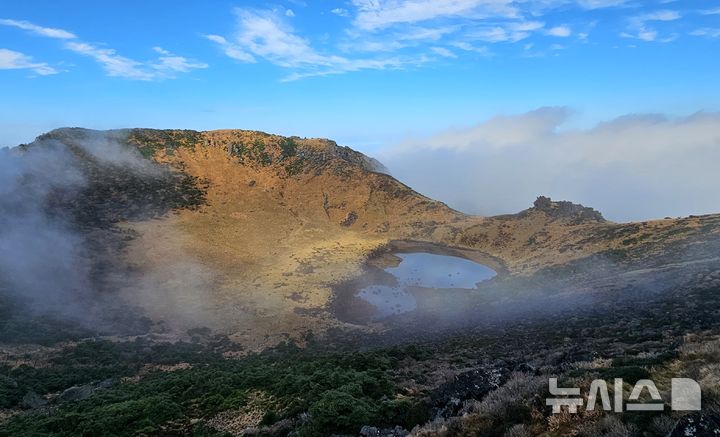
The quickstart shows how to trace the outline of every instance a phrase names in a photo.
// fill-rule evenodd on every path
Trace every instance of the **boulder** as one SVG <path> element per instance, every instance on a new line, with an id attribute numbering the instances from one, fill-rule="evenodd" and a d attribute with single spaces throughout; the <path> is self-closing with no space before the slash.
<path id="1" fill-rule="evenodd" d="M 477 400 L 481 399 L 491 391 L 497 388 L 507 372 L 504 368 L 502 371 L 489 372 L 482 369 L 475 369 L 457 375 L 450 381 L 443 384 L 434 391 L 431 395 L 431 401 L 433 405 L 433 416 L 436 418 L 448 418 L 457 414 L 466 400 L 473 399 Z"/>
<path id="2" fill-rule="evenodd" d="M 22 399 L 20 405 L 22 408 L 29 409 L 37 409 L 42 407 L 47 406 L 48 402 L 45 398 L 39 395 L 33 391 L 29 391 Z"/>
<path id="3" fill-rule="evenodd" d="M 56 401 L 61 403 L 68 402 L 75 402 L 87 399 L 94 394 L 96 388 L 92 385 L 84 385 L 82 386 L 77 386 L 71 387 L 63 391 L 56 399 Z"/>

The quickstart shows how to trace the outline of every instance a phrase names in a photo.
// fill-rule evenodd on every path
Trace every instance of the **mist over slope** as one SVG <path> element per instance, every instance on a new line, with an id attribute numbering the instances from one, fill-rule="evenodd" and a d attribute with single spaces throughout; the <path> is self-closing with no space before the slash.
<path id="1" fill-rule="evenodd" d="M 121 132 L 70 131 L 56 131 L 42 136 L 33 143 L 0 151 L 0 162 L 2 182 L 0 241 L 0 279 L 4 292 L 1 296 L 7 305 L 5 324 L 18 323 L 18 329 L 26 322 L 31 324 L 33 317 L 52 316 L 75 323 L 91 332 L 132 330 L 147 324 L 137 315 L 127 314 L 129 308 L 114 293 L 113 275 L 121 274 L 116 259 L 129 235 L 116 226 L 120 221 L 145 219 L 164 214 L 172 208 L 196 206 L 201 200 L 202 194 L 187 177 L 158 166 L 144 158 L 137 150 L 122 143 L 124 136 Z M 6 299 L 10 299 L 26 311 L 20 311 Z"/>

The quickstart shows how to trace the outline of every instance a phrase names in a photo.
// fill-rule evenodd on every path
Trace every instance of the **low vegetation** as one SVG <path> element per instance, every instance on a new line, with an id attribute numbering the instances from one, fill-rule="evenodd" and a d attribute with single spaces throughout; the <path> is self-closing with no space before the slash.
<path id="1" fill-rule="evenodd" d="M 132 342 L 117 343 L 105 341 L 82 342 L 52 358 L 46 366 L 0 367 L 3 387 L 0 391 L 0 407 L 17 408 L 23 406 L 23 398 L 29 393 L 51 396 L 70 387 L 110 379 L 116 382 L 113 387 L 99 392 L 88 399 L 65 403 L 51 402 L 49 407 L 17 416 L 0 428 L 0 435 L 58 434 L 63 435 L 130 435 L 166 431 L 173 428 L 200 429 L 202 423 L 222 411 L 242 408 L 254 392 L 262 391 L 274 399 L 273 410 L 266 412 L 263 422 L 269 425 L 288 418 L 295 422 L 301 435 L 326 435 L 332 431 L 354 433 L 365 423 L 415 425 L 425 418 L 416 403 L 399 398 L 390 372 L 404 355 L 396 350 L 360 353 L 326 353 L 318 355 L 287 344 L 268 352 L 239 359 L 225 359 L 217 350 L 228 345 L 219 340 L 213 345 L 201 346 L 187 343 L 159 344 L 139 340 Z M 178 363 L 188 363 L 175 371 L 142 371 Z"/>

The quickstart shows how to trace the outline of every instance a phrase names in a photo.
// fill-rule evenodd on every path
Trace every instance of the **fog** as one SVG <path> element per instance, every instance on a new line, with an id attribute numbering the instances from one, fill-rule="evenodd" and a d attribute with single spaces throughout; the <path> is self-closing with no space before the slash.
<path id="1" fill-rule="evenodd" d="M 716 170 L 720 157 L 720 112 L 701 112 L 683 117 L 673 117 L 656 114 L 632 114 L 605 121 L 586 129 L 565 128 L 574 112 L 565 107 L 546 107 L 522 114 L 497 116 L 468 127 L 446 130 L 425 138 L 412 138 L 385 150 L 378 157 L 396 177 L 421 193 L 440 200 L 464 212 L 487 215 L 517 212 L 530 206 L 537 195 L 545 195 L 557 200 L 568 200 L 598 209 L 611 221 L 633 221 L 674 216 L 720 212 L 720 173 Z"/>
<path id="2" fill-rule="evenodd" d="M 47 209 L 47 199 L 51 192 L 61 189 L 80 190 L 84 185 L 85 181 L 74 160 L 63 145 L 56 143 L 47 143 L 43 147 L 31 148 L 25 153 L 18 149 L 0 149 L 0 284 L 4 284 L 9 294 L 18 294 L 30 299 L 45 310 L 51 308 L 58 312 L 74 314 L 79 312 L 77 305 L 83 294 L 90 290 L 89 276 L 90 264 L 84 253 L 82 236 L 71 230 L 67 219 L 60 216 L 51 216 Z"/>
<path id="3" fill-rule="evenodd" d="M 48 316 L 77 323 L 81 327 L 98 331 L 111 331 L 128 328 L 131 319 L 136 322 L 146 315 L 144 309 L 156 305 L 161 299 L 167 318 L 165 325 L 173 325 L 174 319 L 183 319 L 183 326 L 205 326 L 209 314 L 194 313 L 192 307 L 185 305 L 185 296 L 191 294 L 199 301 L 206 301 L 208 282 L 197 279 L 213 273 L 180 250 L 159 269 L 129 265 L 123 258 L 122 246 L 128 237 L 112 224 L 114 217 L 86 223 L 86 217 L 96 218 L 92 210 L 97 209 L 101 217 L 103 208 L 123 208 L 118 199 L 139 194 L 141 200 L 147 193 L 118 192 L 117 196 L 105 187 L 99 197 L 95 194 L 87 199 L 83 199 L 93 188 L 92 173 L 108 175 L 119 191 L 131 189 L 134 180 L 167 180 L 168 170 L 146 159 L 135 149 L 122 144 L 125 135 L 122 131 L 108 132 L 82 131 L 81 139 L 73 139 L 72 148 L 54 139 L 37 141 L 26 148 L 0 149 L 0 298 L 24 303 L 25 311 L 12 313 L 17 317 Z M 175 294 L 167 290 L 167 269 L 171 269 Z"/>

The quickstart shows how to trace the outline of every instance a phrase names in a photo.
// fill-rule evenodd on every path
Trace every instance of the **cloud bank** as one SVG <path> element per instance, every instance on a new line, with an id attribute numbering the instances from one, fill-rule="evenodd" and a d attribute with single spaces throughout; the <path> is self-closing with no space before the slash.
<path id="1" fill-rule="evenodd" d="M 538 194 L 575 201 L 597 208 L 611 220 L 625 221 L 716 212 L 720 212 L 720 173 L 716 170 L 720 157 L 720 112 L 700 112 L 683 118 L 656 114 L 631 114 L 600 123 L 589 129 L 562 129 L 573 113 L 566 107 L 539 108 L 525 114 L 497 116 L 471 127 L 447 130 L 427 138 L 412 139 L 387 150 L 380 157 L 395 176 L 422 193 L 441 200 L 462 211 L 487 215 L 516 212 L 528 207 Z"/>

